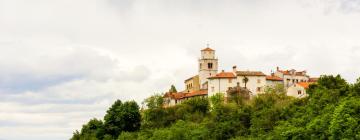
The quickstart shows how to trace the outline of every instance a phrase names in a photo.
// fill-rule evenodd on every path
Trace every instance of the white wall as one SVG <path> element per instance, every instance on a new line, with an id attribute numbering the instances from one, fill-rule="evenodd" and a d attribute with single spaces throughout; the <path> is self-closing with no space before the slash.
<path id="1" fill-rule="evenodd" d="M 214 76 L 218 73 L 218 60 L 216 59 L 211 58 L 208 58 L 204 59 L 199 59 L 199 82 L 201 87 L 205 82 L 207 82 L 209 77 Z M 212 63 L 212 69 L 208 68 L 208 63 Z"/>
<path id="2" fill-rule="evenodd" d="M 306 89 L 301 86 L 300 86 L 296 84 L 291 86 L 290 86 L 287 91 L 287 96 L 292 96 L 298 98 L 303 98 L 307 96 L 306 91 Z M 299 90 L 301 93 L 302 94 L 299 94 Z"/>
<path id="3" fill-rule="evenodd" d="M 304 82 L 308 82 L 309 81 L 309 77 L 305 76 L 296 76 L 288 75 L 284 75 L 283 80 L 284 78 L 284 85 L 287 87 L 293 86 L 293 85 L 298 82 L 295 81 L 301 82 L 302 79 Z M 289 79 L 290 79 L 290 81 L 286 80 Z M 293 81 L 294 79 L 295 83 Z"/>
<path id="4" fill-rule="evenodd" d="M 208 86 L 208 95 L 209 97 L 215 95 L 217 93 L 224 93 L 224 97 L 226 97 L 226 91 L 230 88 L 228 87 L 233 87 L 237 86 L 237 79 L 235 78 L 219 78 L 217 79 L 209 79 Z M 231 83 L 230 83 L 229 79 L 231 79 Z"/>
<path id="5" fill-rule="evenodd" d="M 176 100 L 169 97 L 165 98 L 164 99 L 165 105 L 166 103 L 168 107 L 173 106 L 177 105 L 176 104 L 175 101 Z"/>
<path id="6" fill-rule="evenodd" d="M 253 93 L 251 94 L 256 95 L 264 92 L 264 88 L 265 88 L 267 83 L 266 80 L 266 76 L 246 76 L 248 79 L 247 85 L 247 89 L 248 89 Z M 241 87 L 245 87 L 245 83 L 243 82 L 244 76 L 237 76 L 237 80 L 240 84 Z M 258 91 L 257 90 L 258 86 L 261 89 L 260 92 Z M 258 81 L 259 79 L 259 83 Z"/>
<path id="7" fill-rule="evenodd" d="M 280 84 L 283 84 L 283 81 L 278 81 L 270 80 L 266 80 L 266 86 L 270 87 L 274 87 Z"/>

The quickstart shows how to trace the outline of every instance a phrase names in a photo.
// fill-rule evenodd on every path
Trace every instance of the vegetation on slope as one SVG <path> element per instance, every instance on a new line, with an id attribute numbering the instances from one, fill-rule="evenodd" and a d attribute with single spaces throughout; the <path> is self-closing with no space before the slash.
<path id="1" fill-rule="evenodd" d="M 360 139 L 360 79 L 354 84 L 349 84 L 339 76 L 322 76 L 316 85 L 311 85 L 308 91 L 309 97 L 298 99 L 286 96 L 282 88 L 267 89 L 266 94 L 260 95 L 249 101 L 243 99 L 238 97 L 230 99 L 230 103 L 223 104 L 224 98 L 219 94 L 209 98 L 196 98 L 188 100 L 180 105 L 168 108 L 162 108 L 162 104 L 163 100 L 161 95 L 154 95 L 145 100 L 148 109 L 140 112 L 137 104 L 133 101 L 123 103 L 117 100 L 112 107 L 108 110 L 104 120 L 93 119 L 83 126 L 80 132 L 75 131 L 71 140 L 98 140 L 102 139 L 111 140 L 128 140 L 132 139 L 137 140 L 189 140 L 203 140 L 215 140 L 232 139 L 236 140 L 249 139 L 335 139 Z"/>

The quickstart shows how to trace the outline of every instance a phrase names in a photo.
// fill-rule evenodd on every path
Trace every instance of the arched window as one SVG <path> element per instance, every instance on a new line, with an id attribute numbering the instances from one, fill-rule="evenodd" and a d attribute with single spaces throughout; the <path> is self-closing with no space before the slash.
<path id="1" fill-rule="evenodd" d="M 213 63 L 208 63 L 208 69 L 212 69 L 213 67 Z"/>

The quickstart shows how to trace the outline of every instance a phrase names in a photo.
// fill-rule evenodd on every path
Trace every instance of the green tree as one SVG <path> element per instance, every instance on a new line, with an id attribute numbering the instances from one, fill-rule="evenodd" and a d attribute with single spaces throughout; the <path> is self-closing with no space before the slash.
<path id="1" fill-rule="evenodd" d="M 359 126 L 360 120 L 360 100 L 356 98 L 345 98 L 336 108 L 333 114 L 332 119 L 330 123 L 329 130 L 331 134 L 331 138 L 334 139 L 360 139 L 360 124 Z"/>
<path id="2" fill-rule="evenodd" d="M 171 85 L 171 87 L 169 91 L 171 93 L 177 93 L 177 90 L 175 86 L 173 85 Z"/>
<path id="3" fill-rule="evenodd" d="M 164 101 L 163 96 L 159 94 L 155 94 L 155 95 L 148 97 L 150 98 L 145 99 L 144 103 L 145 103 L 148 109 L 162 108 Z"/>
<path id="4" fill-rule="evenodd" d="M 119 134 L 123 131 L 130 132 L 136 131 L 140 129 L 141 122 L 141 118 L 139 110 L 139 107 L 135 101 L 130 101 L 123 103 L 119 100 L 117 100 L 110 108 L 104 118 L 105 122 L 105 127 L 106 133 L 110 135 L 114 138 L 117 138 Z"/>
<path id="5" fill-rule="evenodd" d="M 98 140 L 103 139 L 104 133 L 104 125 L 102 121 L 94 118 L 95 119 L 92 119 L 86 124 L 82 126 L 81 132 L 77 131 L 74 133 L 72 138 L 70 139 L 73 140 Z"/>

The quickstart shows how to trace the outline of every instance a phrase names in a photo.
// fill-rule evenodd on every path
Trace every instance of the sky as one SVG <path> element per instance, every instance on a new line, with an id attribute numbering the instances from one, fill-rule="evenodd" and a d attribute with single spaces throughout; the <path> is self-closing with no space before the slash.
<path id="1" fill-rule="evenodd" d="M 74 131 L 94 117 L 102 119 L 109 106 L 116 100 L 136 100 L 140 105 L 145 98 L 157 93 L 166 92 L 173 83 L 179 90 L 184 89 L 183 80 L 197 74 L 197 61 L 201 50 L 208 44 L 215 50 L 220 64 L 219 70 L 230 71 L 234 64 L 241 70 L 259 70 L 268 74 L 278 66 L 283 69 L 307 70 L 309 75 L 315 77 L 325 74 L 339 74 L 352 84 L 360 75 L 360 0 L 150 0 L 0 0 L 0 140 L 62 140 L 69 139 Z"/>

